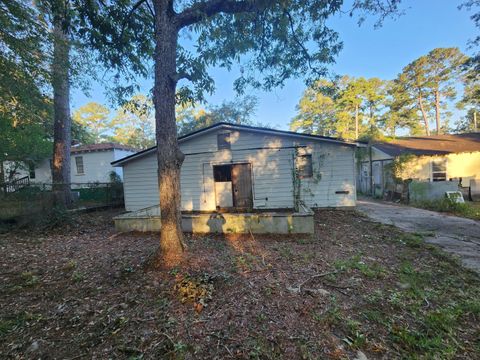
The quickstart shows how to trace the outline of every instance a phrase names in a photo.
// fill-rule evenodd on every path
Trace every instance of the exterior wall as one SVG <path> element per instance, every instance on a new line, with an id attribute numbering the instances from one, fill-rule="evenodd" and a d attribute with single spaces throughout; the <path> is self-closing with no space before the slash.
<path id="1" fill-rule="evenodd" d="M 304 141 L 292 136 L 277 136 L 244 130 L 231 132 L 231 149 L 217 151 L 217 132 L 223 129 L 219 129 L 182 141 L 180 146 L 186 157 L 181 170 L 182 210 L 193 210 L 210 211 L 216 208 L 213 165 L 248 162 L 252 164 L 253 208 L 294 208 L 293 173 L 295 154 L 295 146 L 306 146 L 301 150 L 312 154 L 312 158 L 314 177 L 307 179 L 302 179 L 300 197 L 308 206 L 323 207 L 354 206 L 356 198 L 354 167 L 354 147 L 345 146 L 307 139 Z M 150 154 L 126 163 L 124 167 L 124 187 L 126 210 L 133 211 L 158 204 L 157 166 L 155 154 Z M 339 195 L 338 191 L 347 192 Z"/>
<path id="2" fill-rule="evenodd" d="M 447 160 L 446 170 L 447 174 L 447 179 L 456 178 L 462 178 L 462 182 L 463 186 L 469 186 L 470 180 L 473 179 L 480 179 L 480 152 L 476 152 L 472 153 L 464 153 L 450 154 L 442 156 L 426 156 L 416 157 L 409 162 L 401 176 L 404 180 L 410 178 L 422 181 L 431 181 L 431 162 L 434 160 L 446 158 Z"/>
<path id="3" fill-rule="evenodd" d="M 112 161 L 115 161 L 130 155 L 134 153 L 135 152 L 125 150 L 115 149 L 112 151 L 114 152 Z M 110 165 L 111 169 L 110 171 L 114 171 L 119 175 L 122 180 L 123 178 L 123 168 L 119 167 L 114 167 Z"/>
<path id="4" fill-rule="evenodd" d="M 74 153 L 71 154 L 71 183 L 77 183 L 100 182 L 110 182 L 109 173 L 114 170 L 122 179 L 123 175 L 122 168 L 114 167 L 110 164 L 113 161 L 128 156 L 134 152 L 123 150 L 116 150 L 98 151 L 94 152 Z M 52 183 L 50 161 L 49 159 L 45 159 L 37 163 L 35 170 L 35 178 L 30 179 L 31 183 Z M 77 175 L 75 157 L 83 156 L 84 171 L 83 175 L 78 174 Z M 15 178 L 20 178 L 29 175 L 28 167 L 24 167 L 17 170 Z"/>

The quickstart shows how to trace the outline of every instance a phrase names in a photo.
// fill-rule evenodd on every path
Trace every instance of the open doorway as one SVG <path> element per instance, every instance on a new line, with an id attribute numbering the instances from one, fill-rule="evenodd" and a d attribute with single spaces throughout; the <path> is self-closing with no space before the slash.
<path id="1" fill-rule="evenodd" d="M 220 209 L 232 208 L 241 209 L 253 209 L 253 198 L 251 174 L 251 163 L 241 163 L 239 164 L 217 165 L 213 167 L 215 187 L 216 207 Z"/>

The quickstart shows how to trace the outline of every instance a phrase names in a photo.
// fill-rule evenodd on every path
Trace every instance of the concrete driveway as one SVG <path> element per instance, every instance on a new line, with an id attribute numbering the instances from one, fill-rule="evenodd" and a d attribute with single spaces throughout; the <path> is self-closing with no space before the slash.
<path id="1" fill-rule="evenodd" d="M 465 266 L 480 273 L 480 222 L 469 219 L 446 215 L 436 212 L 407 206 L 364 199 L 357 201 L 357 209 L 365 214 L 373 220 L 381 223 L 393 225 L 403 230 L 410 232 L 426 233 L 425 240 L 426 242 L 438 245 L 448 252 L 458 255 Z"/>

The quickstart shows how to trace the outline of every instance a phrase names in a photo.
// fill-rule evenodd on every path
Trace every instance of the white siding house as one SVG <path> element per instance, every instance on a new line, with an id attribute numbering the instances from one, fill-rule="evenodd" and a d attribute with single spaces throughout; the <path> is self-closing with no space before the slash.
<path id="1" fill-rule="evenodd" d="M 218 208 L 291 209 L 299 202 L 311 207 L 348 207 L 355 206 L 356 199 L 355 178 L 355 151 L 357 144 L 332 138 L 300 134 L 291 132 L 222 123 L 210 127 L 179 138 L 180 149 L 186 155 L 181 170 L 181 183 L 182 211 L 213 211 Z M 125 204 L 127 211 L 134 211 L 159 204 L 156 149 L 152 148 L 116 161 L 111 164 L 123 168 Z"/>
<path id="2" fill-rule="evenodd" d="M 112 143 L 95 144 L 80 146 L 72 146 L 71 151 L 71 184 L 77 183 L 110 182 L 109 174 L 114 171 L 123 179 L 123 173 L 122 168 L 111 166 L 112 162 L 133 154 L 137 151 L 134 149 L 123 145 Z M 48 184 L 52 182 L 52 178 L 51 159 L 45 159 L 36 164 L 34 168 L 30 168 L 26 165 L 16 169 L 13 179 L 16 179 L 28 176 L 31 183 L 39 183 Z M 11 180 L 12 176 L 8 173 L 9 165 L 5 165 L 5 181 Z"/>

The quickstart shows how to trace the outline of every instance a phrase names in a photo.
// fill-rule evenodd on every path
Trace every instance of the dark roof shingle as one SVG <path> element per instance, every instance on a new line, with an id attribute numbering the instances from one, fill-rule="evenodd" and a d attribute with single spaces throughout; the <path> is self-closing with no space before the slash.
<path id="1" fill-rule="evenodd" d="M 473 133 L 455 134 L 416 137 L 412 137 L 398 138 L 389 142 L 384 142 L 373 144 L 374 147 L 391 156 L 398 156 L 402 154 L 427 155 L 443 155 L 452 153 L 473 152 L 480 151 L 480 132 Z"/>

